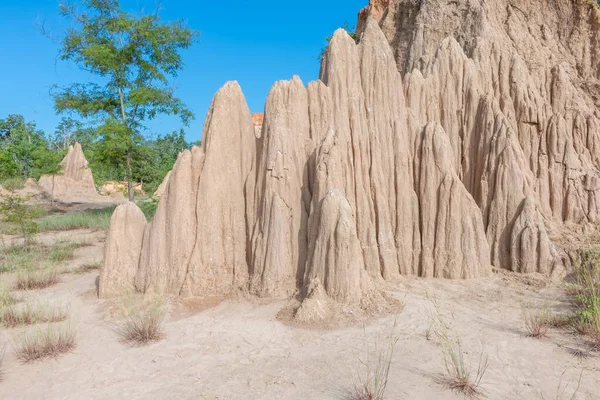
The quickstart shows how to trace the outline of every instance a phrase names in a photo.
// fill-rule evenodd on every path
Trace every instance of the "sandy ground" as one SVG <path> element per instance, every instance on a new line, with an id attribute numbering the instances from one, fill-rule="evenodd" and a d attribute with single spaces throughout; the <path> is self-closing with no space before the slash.
<path id="1" fill-rule="evenodd" d="M 278 312 L 288 304 L 284 301 L 261 303 L 251 300 L 227 300 L 209 309 L 175 307 L 166 324 L 166 339 L 146 347 L 132 347 L 119 341 L 113 322 L 106 318 L 110 304 L 96 299 L 95 293 L 98 271 L 83 275 L 65 274 L 58 286 L 27 295 L 70 302 L 71 324 L 77 331 L 77 348 L 61 358 L 23 365 L 14 356 L 13 345 L 25 329 L 2 329 L 0 340 L 8 343 L 3 366 L 5 376 L 0 385 L 0 399 L 340 399 L 345 399 L 364 373 L 368 355 L 374 357 L 388 347 L 390 334 L 398 338 L 392 362 L 386 399 L 462 399 L 462 395 L 453 392 L 440 382 L 439 375 L 445 370 L 439 342 L 427 335 L 436 307 L 450 326 L 452 334 L 461 338 L 468 362 L 475 370 L 482 350 L 489 356 L 489 368 L 481 383 L 485 399 L 600 399 L 600 353 L 591 353 L 588 359 L 580 359 L 571 355 L 571 349 L 586 349 L 581 338 L 553 329 L 545 339 L 526 338 L 522 320 L 522 304 L 531 304 L 561 313 L 568 309 L 568 300 L 558 285 L 546 285 L 540 278 L 498 274 L 489 279 L 460 282 L 414 279 L 405 279 L 390 288 L 392 294 L 405 302 L 405 309 L 401 313 L 331 330 L 305 329 L 288 325 L 277 319 Z M 82 240 L 93 244 L 76 250 L 76 259 L 63 267 L 72 269 L 84 264 L 102 261 L 103 233 L 77 231 L 42 235 L 42 240 L 52 241 L 57 239 Z M 12 276 L 0 275 L 0 280 L 10 283 Z"/>

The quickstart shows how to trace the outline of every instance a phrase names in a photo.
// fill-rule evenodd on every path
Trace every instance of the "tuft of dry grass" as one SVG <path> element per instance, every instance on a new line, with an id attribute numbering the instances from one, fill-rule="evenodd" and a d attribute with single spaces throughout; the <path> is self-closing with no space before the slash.
<path id="1" fill-rule="evenodd" d="M 30 325 L 41 323 L 60 322 L 66 320 L 68 316 L 69 306 L 57 305 L 51 306 L 37 302 L 27 302 L 23 307 L 7 307 L 0 309 L 0 324 L 7 328 L 14 328 L 19 326 Z"/>
<path id="2" fill-rule="evenodd" d="M 350 393 L 349 400 L 383 400 L 389 380 L 389 375 L 396 345 L 399 339 L 395 333 L 397 326 L 396 320 L 390 333 L 385 339 L 385 344 L 382 350 L 378 344 L 373 348 L 366 344 L 366 359 L 360 361 L 365 370 L 364 374 L 358 374 L 359 383 L 355 385 L 354 390 Z"/>
<path id="3" fill-rule="evenodd" d="M 166 310 L 163 299 L 158 297 L 150 304 L 135 304 L 135 300 L 128 296 L 125 305 L 122 310 L 125 316 L 124 321 L 118 326 L 117 331 L 122 340 L 133 345 L 142 346 L 161 340 L 165 337 L 164 327 L 164 323 L 166 315 Z"/>
<path id="4" fill-rule="evenodd" d="M 540 339 L 546 337 L 547 334 L 550 327 L 550 323 L 551 317 L 549 312 L 545 309 L 541 310 L 533 310 L 529 307 L 523 307 L 522 312 L 522 316 L 525 327 L 527 332 L 525 336 Z"/>
<path id="5" fill-rule="evenodd" d="M 445 320 L 434 300 L 434 311 L 429 313 L 430 321 L 430 327 L 429 329 L 438 341 L 442 351 L 445 373 L 439 376 L 439 381 L 452 390 L 461 393 L 467 398 L 478 399 L 484 395 L 481 384 L 489 366 L 489 359 L 486 353 L 482 349 L 479 359 L 476 371 L 467 362 L 465 358 L 466 351 L 464 349 L 460 337 L 452 335 L 450 326 Z"/>
<path id="6" fill-rule="evenodd" d="M 18 271 L 17 280 L 15 287 L 18 290 L 34 290 L 47 288 L 57 284 L 60 280 L 57 268 L 48 268 L 50 269 Z"/>
<path id="7" fill-rule="evenodd" d="M 76 332 L 69 326 L 53 326 L 49 324 L 47 330 L 39 330 L 32 333 L 27 333 L 19 340 L 15 346 L 15 353 L 20 360 L 24 363 L 28 363 L 49 358 L 55 358 L 74 349 L 76 345 Z"/>
<path id="8" fill-rule="evenodd" d="M 85 274 L 94 271 L 99 270 L 101 267 L 101 263 L 87 263 L 89 264 L 85 264 L 78 268 L 72 271 L 73 274 Z"/>
<path id="9" fill-rule="evenodd" d="M 458 338 L 453 338 L 447 337 L 443 345 L 442 349 L 444 356 L 444 362 L 446 373 L 442 380 L 450 389 L 461 393 L 470 398 L 480 398 L 483 394 L 480 386 L 483 378 L 489 366 L 489 360 L 487 355 L 482 350 L 477 366 L 477 370 L 473 371 L 470 366 L 466 363 L 461 340 Z"/>
<path id="10" fill-rule="evenodd" d="M 572 327 L 575 320 L 576 316 L 572 314 L 563 315 L 557 314 L 549 314 L 547 322 L 550 327 L 558 329 L 563 329 L 567 328 Z"/>

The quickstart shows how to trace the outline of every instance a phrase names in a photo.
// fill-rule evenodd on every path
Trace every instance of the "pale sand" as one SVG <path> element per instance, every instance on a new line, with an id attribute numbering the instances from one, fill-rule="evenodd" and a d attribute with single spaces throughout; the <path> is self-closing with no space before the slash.
<path id="1" fill-rule="evenodd" d="M 600 399 L 600 354 L 596 353 L 586 360 L 580 360 L 569 353 L 569 349 L 586 349 L 581 338 L 553 329 L 546 338 L 541 340 L 526 337 L 521 316 L 521 303 L 545 306 L 555 312 L 564 312 L 568 307 L 568 300 L 557 284 L 544 287 L 544 281 L 535 277 L 521 278 L 511 274 L 496 275 L 489 279 L 453 282 L 437 280 L 405 279 L 395 285 L 394 296 L 405 300 L 404 312 L 332 330 L 304 329 L 287 325 L 277 319 L 277 314 L 287 303 L 283 301 L 266 303 L 250 300 L 229 300 L 203 311 L 201 302 L 193 310 L 175 306 L 166 324 L 166 339 L 147 347 L 135 348 L 122 343 L 114 330 L 114 322 L 107 319 L 109 304 L 96 299 L 95 292 L 98 272 L 82 275 L 65 274 L 60 285 L 35 294 L 45 298 L 71 301 L 71 323 L 77 330 L 78 343 L 75 351 L 59 358 L 23 365 L 15 357 L 12 345 L 24 329 L 2 329 L 0 336 L 8 343 L 3 366 L 5 377 L 0 386 L 0 399 L 348 399 L 347 394 L 357 383 L 362 361 L 366 360 L 366 347 L 383 349 L 396 321 L 395 333 L 399 336 L 391 368 L 386 399 L 461 399 L 462 395 L 454 393 L 439 382 L 438 375 L 444 371 L 441 349 L 434 338 L 426 339 L 434 299 L 452 327 L 452 332 L 462 339 L 469 361 L 475 369 L 482 349 L 489 355 L 489 368 L 482 382 L 485 397 L 491 399 L 570 399 L 583 372 L 576 399 Z M 67 237 L 73 240 L 95 240 L 94 245 L 76 250 L 77 259 L 64 267 L 71 268 L 101 260 L 103 233 L 78 232 L 42 235 L 44 242 Z M 10 283 L 12 276 L 0 275 L 2 281 Z"/>

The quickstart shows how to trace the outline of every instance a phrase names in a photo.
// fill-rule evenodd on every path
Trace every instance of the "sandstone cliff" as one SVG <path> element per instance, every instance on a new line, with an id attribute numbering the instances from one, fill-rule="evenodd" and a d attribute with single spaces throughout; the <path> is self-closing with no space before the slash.
<path id="1" fill-rule="evenodd" d="M 552 233 L 567 229 L 575 232 L 598 222 L 600 202 L 600 118 L 598 94 L 600 19 L 597 7 L 560 0 L 533 5 L 523 0 L 484 2 L 480 0 L 389 0 L 375 1 L 359 14 L 358 44 L 343 30 L 336 31 L 322 60 L 320 79 L 305 86 L 298 77 L 276 83 L 267 97 L 263 124 L 255 125 L 238 84 L 230 82 L 216 94 L 205 122 L 202 147 L 183 152 L 177 161 L 153 222 L 130 239 L 142 243 L 135 279 L 128 274 L 129 283 L 142 292 L 159 291 L 179 295 L 226 295 L 242 289 L 260 296 L 287 297 L 297 293 L 310 299 L 297 312 L 311 316 L 305 305 L 322 306 L 322 297 L 340 304 L 365 306 L 380 282 L 406 275 L 458 279 L 486 277 L 493 267 L 562 276 L 570 261 L 550 238 Z M 119 221 L 111 223 L 111 233 L 123 229 Z M 117 267 L 107 261 L 105 271 Z"/>

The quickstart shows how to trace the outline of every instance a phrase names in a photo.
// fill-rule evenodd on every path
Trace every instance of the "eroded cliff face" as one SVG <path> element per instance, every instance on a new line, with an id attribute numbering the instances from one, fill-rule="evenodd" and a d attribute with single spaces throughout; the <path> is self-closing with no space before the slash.
<path id="1" fill-rule="evenodd" d="M 366 31 L 368 18 L 376 18 L 392 47 L 399 71 L 403 73 L 408 107 L 420 124 L 436 121 L 443 127 L 452 145 L 455 166 L 459 177 L 482 211 L 492 262 L 495 266 L 522 272 L 562 273 L 568 261 L 548 238 L 548 232 L 559 232 L 566 228 L 573 231 L 597 224 L 600 192 L 598 162 L 600 74 L 600 13 L 594 3 L 583 1 L 550 1 L 532 2 L 519 0 L 486 2 L 474 0 L 453 2 L 437 1 L 394 0 L 386 2 L 374 1 L 360 13 L 358 32 Z"/>
<path id="2" fill-rule="evenodd" d="M 297 310 L 302 319 L 325 315 L 323 301 L 352 305 L 373 304 L 379 281 L 393 281 L 401 275 L 458 279 L 486 277 L 493 266 L 520 272 L 538 272 L 559 277 L 570 264 L 548 232 L 580 229 L 598 221 L 600 179 L 599 114 L 592 89 L 597 84 L 598 60 L 592 45 L 571 42 L 576 38 L 598 43 L 598 9 L 557 0 L 535 7 L 524 1 L 498 1 L 491 5 L 477 0 L 438 1 L 375 1 L 359 15 L 359 44 L 343 30 L 336 31 L 322 60 L 320 80 L 304 86 L 298 77 L 275 84 L 267 99 L 263 124 L 254 125 L 240 87 L 232 81 L 216 94 L 205 124 L 202 147 L 180 154 L 153 222 L 136 235 L 142 244 L 132 283 L 141 292 L 156 291 L 193 296 L 226 295 L 241 289 L 264 297 L 288 297 L 297 292 L 308 300 Z M 116 270 L 115 257 L 108 257 L 103 270 Z M 114 222 L 110 232 L 123 228 Z"/>

